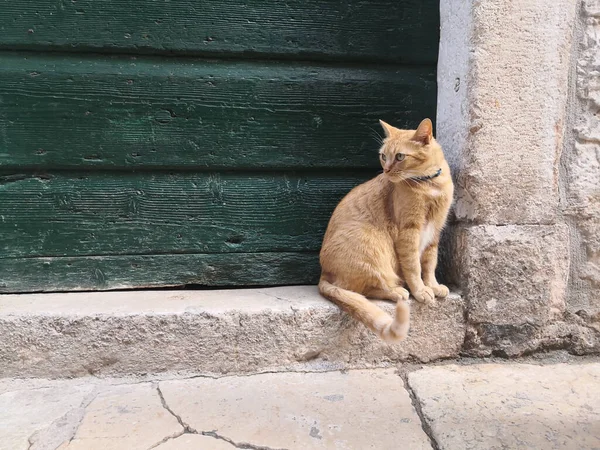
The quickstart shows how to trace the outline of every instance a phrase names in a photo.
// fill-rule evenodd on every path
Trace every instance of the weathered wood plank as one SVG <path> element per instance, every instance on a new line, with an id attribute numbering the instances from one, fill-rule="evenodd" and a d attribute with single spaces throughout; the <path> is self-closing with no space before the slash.
<path id="1" fill-rule="evenodd" d="M 377 167 L 375 131 L 379 132 L 379 117 L 398 126 L 416 126 L 422 118 L 435 116 L 435 68 L 351 68 L 273 63 L 224 62 L 157 58 L 87 57 L 83 59 L 73 56 L 0 54 L 0 166 L 10 169 L 42 168 L 47 171 L 56 168 L 175 167 L 220 169 L 320 167 L 343 168 Z"/>
<path id="2" fill-rule="evenodd" d="M 436 63 L 439 35 L 439 0 L 335 0 L 331 1 L 309 0 L 229 0 L 209 1 L 181 0 L 170 2 L 151 0 L 71 0 L 23 2 L 0 0 L 0 48 L 21 49 L 44 49 L 143 52 L 172 52 L 203 55 L 220 54 L 246 56 L 266 55 L 289 58 L 386 61 L 399 62 Z"/>
<path id="3" fill-rule="evenodd" d="M 67 258 L 32 258 L 0 259 L 0 293 L 101 290 L 191 285 L 210 286 L 251 286 L 270 285 L 315 284 L 319 276 L 318 253 L 284 253 L 195 254 L 175 255 L 137 255 Z"/>
<path id="4" fill-rule="evenodd" d="M 335 205 L 351 188 L 375 173 L 341 174 L 329 173 L 310 175 L 215 173 L 146 174 L 95 173 L 89 174 L 36 176 L 18 175 L 0 177 L 0 258 L 44 256 L 90 256 L 124 254 L 203 253 L 297 251 L 318 251 L 325 228 Z"/>

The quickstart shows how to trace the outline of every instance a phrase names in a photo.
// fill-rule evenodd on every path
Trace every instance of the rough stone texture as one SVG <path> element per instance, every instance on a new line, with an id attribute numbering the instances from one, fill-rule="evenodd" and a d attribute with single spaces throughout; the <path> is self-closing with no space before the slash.
<path id="1" fill-rule="evenodd" d="M 571 101 L 571 117 L 573 132 L 566 144 L 562 162 L 565 169 L 564 182 L 566 186 L 566 196 L 564 200 L 564 209 L 571 222 L 573 235 L 571 285 L 569 300 L 570 309 L 581 316 L 585 315 L 589 323 L 600 328 L 600 84 L 600 2 L 596 0 L 586 0 L 582 2 L 578 53 L 574 61 L 576 65 L 574 81 L 576 83 Z"/>
<path id="2" fill-rule="evenodd" d="M 506 365 L 484 364 L 468 366 L 451 365 L 427 368 L 409 374 L 409 384 L 421 405 L 423 415 L 440 450 L 469 449 L 570 449 L 574 450 L 600 448 L 600 364 L 590 364 L 535 366 L 522 364 Z"/>
<path id="3" fill-rule="evenodd" d="M 576 353 L 600 352 L 600 149 L 600 9 L 598 0 L 571 1 L 519 0 L 484 0 L 473 2 L 450 0 L 441 3 L 441 37 L 438 73 L 438 139 L 443 145 L 457 183 L 455 208 L 450 227 L 443 240 L 440 265 L 446 281 L 459 286 L 466 298 L 468 327 L 464 350 L 467 354 L 515 356 L 545 348 L 567 348 Z M 581 8 L 583 26 L 578 28 L 577 15 Z M 575 97 L 582 107 L 573 107 Z M 576 96 L 574 86 L 575 77 L 578 84 Z"/>
<path id="4" fill-rule="evenodd" d="M 431 449 L 430 444 L 401 379 L 393 370 L 340 372 L 315 374 L 291 373 L 216 379 L 196 379 L 160 382 L 160 388 L 167 404 L 191 429 L 201 433 L 212 432 L 235 443 L 242 448 L 247 443 L 259 448 L 316 449 L 328 448 L 367 449 Z"/>
<path id="5" fill-rule="evenodd" d="M 577 2 L 570 0 L 512 0 L 484 0 L 473 2 L 451 0 L 442 3 L 442 42 L 440 48 L 440 83 L 438 119 L 440 140 L 457 175 L 457 198 L 455 210 L 458 220 L 489 224 L 550 224 L 556 222 L 558 206 L 558 161 L 562 148 L 562 136 L 565 123 L 569 70 L 575 14 Z M 458 50 L 457 46 L 466 45 L 466 49 Z"/>
<path id="6" fill-rule="evenodd" d="M 72 424 L 77 422 L 79 410 L 89 402 L 89 398 L 94 390 L 94 385 L 90 384 L 82 385 L 67 385 L 62 389 L 58 390 L 44 383 L 36 386 L 27 385 L 21 386 L 0 386 L 0 450 L 37 450 L 45 448 L 40 446 L 37 432 L 53 426 L 57 431 L 52 435 L 47 437 L 48 444 L 55 443 L 54 449 L 75 430 Z M 60 440 L 56 443 L 56 438 Z"/>
<path id="7" fill-rule="evenodd" d="M 465 327 L 462 299 L 454 294 L 432 308 L 412 302 L 412 324 L 408 339 L 400 344 L 386 344 L 331 303 L 320 297 L 315 287 L 280 288 L 224 291 L 155 291 L 14 295 L 0 296 L 0 376 L 62 377 L 67 376 L 153 373 L 172 371 L 221 374 L 258 372 L 262 371 L 375 367 L 405 360 L 429 361 L 458 355 L 464 339 Z M 394 304 L 379 303 L 391 313 Z"/>
<path id="8" fill-rule="evenodd" d="M 62 450 L 97 450 L 148 449 L 171 437 L 180 436 L 184 430 L 175 417 L 161 404 L 161 400 L 157 393 L 157 388 L 151 383 L 138 384 L 109 387 L 99 393 L 86 409 L 83 417 L 74 436 L 58 448 Z"/>
<path id="9" fill-rule="evenodd" d="M 580 315 L 567 312 L 563 319 L 541 326 L 535 326 L 530 324 L 514 325 L 499 325 L 487 323 L 472 323 L 468 325 L 463 352 L 465 356 L 483 357 L 487 356 L 516 357 L 542 350 L 548 350 L 565 349 L 575 355 L 596 354 L 600 346 L 600 330 L 597 324 L 599 318 L 592 319 L 584 314 Z M 591 323 L 593 319 L 597 323 Z"/>
<path id="10" fill-rule="evenodd" d="M 600 326 L 600 217 L 595 217 L 587 218 L 580 215 L 575 221 L 578 241 L 572 250 L 574 267 L 572 273 L 572 283 L 571 294 L 569 297 L 569 304 L 574 312 L 582 311 L 591 316 L 598 316 L 595 322 L 597 326 Z"/>
<path id="11" fill-rule="evenodd" d="M 462 354 L 474 356 L 486 356 L 493 355 L 514 357 L 543 349 L 555 349 L 564 348 L 576 354 L 596 353 L 600 347 L 600 330 L 599 317 L 584 310 L 573 311 L 567 303 L 567 289 L 569 269 L 569 231 L 566 225 L 511 226 L 457 226 L 452 239 L 452 251 L 461 256 L 454 258 L 454 275 L 460 277 L 468 303 L 467 309 L 468 325 Z"/>
<path id="12" fill-rule="evenodd" d="M 530 324 L 535 326 L 544 325 L 553 319 L 561 317 L 565 309 L 569 259 L 569 236 L 567 227 L 562 225 L 538 226 L 527 226 L 510 225 L 502 227 L 494 226 L 477 226 L 465 228 L 460 232 L 464 233 L 461 251 L 464 255 L 464 267 L 461 268 L 466 280 L 465 284 L 466 292 L 470 301 L 468 309 L 470 322 L 478 323 L 486 322 L 498 325 L 515 325 Z"/>

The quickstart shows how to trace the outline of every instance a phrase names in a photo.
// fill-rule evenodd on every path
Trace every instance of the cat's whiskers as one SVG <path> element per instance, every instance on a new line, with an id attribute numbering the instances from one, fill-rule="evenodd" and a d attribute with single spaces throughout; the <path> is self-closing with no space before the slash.
<path id="1" fill-rule="evenodd" d="M 410 186 L 410 184 L 407 179 L 401 179 L 401 181 L 404 185 L 409 186 Z"/>
<path id="2" fill-rule="evenodd" d="M 403 184 L 408 187 L 410 187 L 412 186 L 410 182 L 414 180 L 410 180 L 410 177 L 396 176 L 393 175 L 400 175 L 400 172 L 392 172 L 392 176 L 390 178 L 394 177 L 393 178 L 398 182 Z"/>
<path id="3" fill-rule="evenodd" d="M 371 137 L 373 137 L 380 147 L 384 144 L 383 143 L 384 138 L 376 131 L 373 128 L 369 127 L 371 131 Z"/>

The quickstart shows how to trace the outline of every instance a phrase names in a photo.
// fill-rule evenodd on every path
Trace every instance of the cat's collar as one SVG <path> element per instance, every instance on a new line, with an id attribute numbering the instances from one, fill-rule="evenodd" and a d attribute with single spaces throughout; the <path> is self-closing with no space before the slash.
<path id="1" fill-rule="evenodd" d="M 409 180 L 414 181 L 425 181 L 436 178 L 437 177 L 441 175 L 442 171 L 442 170 L 440 167 L 434 174 L 425 176 L 418 176 L 409 178 Z"/>

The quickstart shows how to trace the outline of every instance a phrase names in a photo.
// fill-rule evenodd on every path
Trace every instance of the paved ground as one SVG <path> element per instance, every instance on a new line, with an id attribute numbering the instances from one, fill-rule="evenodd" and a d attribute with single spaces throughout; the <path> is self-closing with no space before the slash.
<path id="1" fill-rule="evenodd" d="M 239 377 L 148 380 L 82 378 L 71 380 L 0 380 L 0 450 L 76 449 L 125 450 L 147 449 L 172 450 L 205 449 L 382 449 L 600 449 L 600 363 L 583 361 L 548 365 L 514 364 L 484 364 L 432 366 L 402 374 L 393 369 L 316 373 L 274 373 Z"/>

